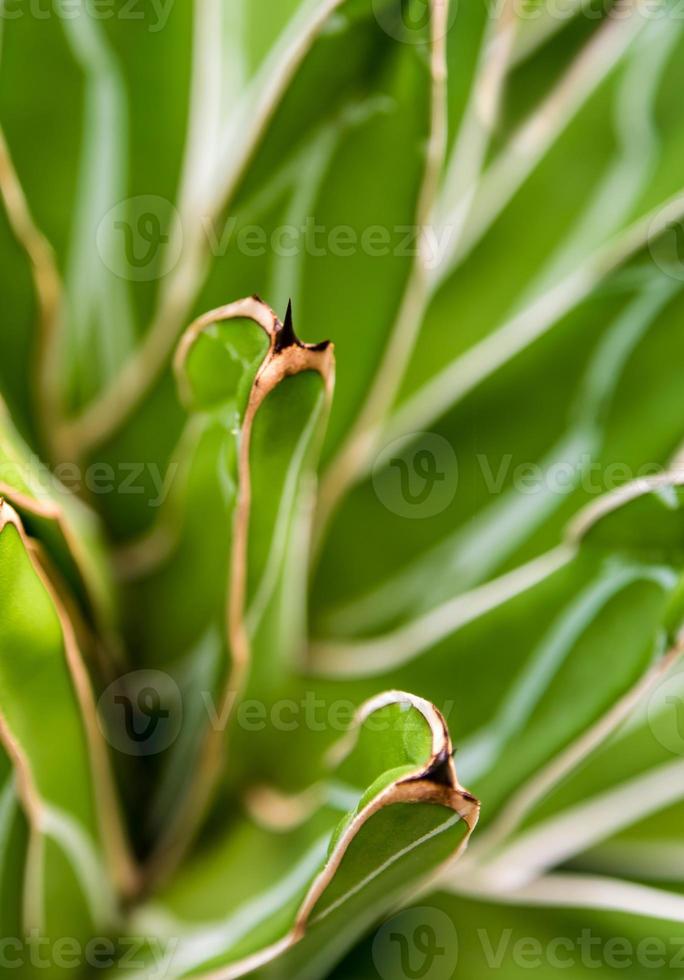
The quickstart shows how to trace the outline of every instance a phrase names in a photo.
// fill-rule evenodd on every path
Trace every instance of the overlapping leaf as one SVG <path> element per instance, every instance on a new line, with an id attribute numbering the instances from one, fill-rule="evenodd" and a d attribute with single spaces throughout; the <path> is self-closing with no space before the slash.
<path id="1" fill-rule="evenodd" d="M 94 515 L 73 492 L 83 490 L 81 471 L 75 470 L 76 486 L 69 487 L 59 481 L 31 450 L 18 433 L 4 403 L 0 398 L 0 497 L 7 499 L 20 513 L 32 534 L 45 547 L 44 558 L 63 580 L 81 604 L 83 614 L 103 632 L 105 639 L 111 639 L 115 620 L 111 570 L 103 541 L 102 528 Z M 74 469 L 69 469 L 70 478 L 74 477 Z"/>
<path id="2" fill-rule="evenodd" d="M 477 801 L 458 784 L 451 757 L 451 746 L 444 720 L 428 703 L 394 691 L 363 705 L 350 732 L 330 757 L 335 769 L 297 815 L 297 803 L 289 829 L 269 829 L 242 818 L 226 836 L 192 861 L 176 880 L 133 919 L 139 935 L 156 936 L 168 952 L 165 976 L 176 978 L 191 976 L 227 979 L 240 976 L 279 977 L 320 977 L 384 911 L 396 904 L 405 893 L 465 846 L 480 810 Z M 272 819 L 280 820 L 277 807 Z"/>
<path id="3" fill-rule="evenodd" d="M 0 506 L 0 554 L 2 610 L 0 616 L 0 741 L 2 749 L 2 855 L 1 868 L 3 934 L 22 944 L 40 937 L 48 953 L 64 936 L 84 945 L 95 934 L 105 935 L 116 925 L 120 896 L 135 889 L 135 876 L 121 824 L 105 743 L 97 724 L 94 699 L 72 626 L 37 560 L 33 546 L 15 513 L 5 501 Z M 28 977 L 35 964 L 29 960 L 29 947 L 16 950 Z M 61 975 L 56 966 L 48 975 Z"/>
<path id="4" fill-rule="evenodd" d="M 461 765 L 475 791 L 490 803 L 484 819 L 492 820 L 501 806 L 513 808 L 529 780 L 553 771 L 559 756 L 567 755 L 570 768 L 582 757 L 573 756 L 573 746 L 606 736 L 601 720 L 626 713 L 645 680 L 667 670 L 677 649 L 681 564 L 680 493 L 667 475 L 651 491 L 649 482 L 630 489 L 636 498 L 615 510 L 622 500 L 619 491 L 591 506 L 560 547 L 486 584 L 445 603 L 391 633 L 370 640 L 319 646 L 315 652 L 319 671 L 342 679 L 356 695 L 391 676 L 438 704 L 448 715 L 462 753 Z M 629 528 L 639 528 L 635 538 L 629 539 Z"/>

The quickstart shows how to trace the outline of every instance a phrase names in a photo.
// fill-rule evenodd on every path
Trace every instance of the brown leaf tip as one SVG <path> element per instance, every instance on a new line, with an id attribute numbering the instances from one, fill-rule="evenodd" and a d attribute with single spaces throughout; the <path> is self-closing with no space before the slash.
<path id="1" fill-rule="evenodd" d="M 330 341 L 325 341 L 315 344 L 306 344 L 300 341 L 295 332 L 293 322 L 292 301 L 290 298 L 284 320 L 276 329 L 276 333 L 274 343 L 274 349 L 275 353 L 279 353 L 293 346 L 316 352 L 322 352 L 328 349 L 330 345 Z"/>

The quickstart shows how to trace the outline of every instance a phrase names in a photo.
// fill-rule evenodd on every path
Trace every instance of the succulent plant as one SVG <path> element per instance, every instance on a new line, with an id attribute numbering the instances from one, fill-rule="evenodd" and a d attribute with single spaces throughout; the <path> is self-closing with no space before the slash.
<path id="1" fill-rule="evenodd" d="M 524 975 L 678 976 L 684 915 L 684 676 L 681 672 L 684 550 L 684 321 L 681 170 L 684 21 L 675 3 L 412 0 L 89 0 L 0 0 L 0 229 L 3 315 L 0 385 L 0 970 L 26 979 L 110 977 L 295 980 Z"/>

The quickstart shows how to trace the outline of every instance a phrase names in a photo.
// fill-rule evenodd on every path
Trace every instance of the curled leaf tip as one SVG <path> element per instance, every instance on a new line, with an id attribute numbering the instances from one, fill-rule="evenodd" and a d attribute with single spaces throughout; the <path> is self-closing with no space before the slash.
<path id="1" fill-rule="evenodd" d="M 454 784 L 454 767 L 452 754 L 447 745 L 432 759 L 428 768 L 419 778 L 426 779 L 433 783 L 452 787 Z"/>

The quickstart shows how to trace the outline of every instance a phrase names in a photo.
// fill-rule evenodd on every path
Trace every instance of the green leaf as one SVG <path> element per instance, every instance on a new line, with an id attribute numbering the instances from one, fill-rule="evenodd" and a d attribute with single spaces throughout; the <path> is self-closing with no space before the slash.
<path id="1" fill-rule="evenodd" d="M 283 324 L 266 305 L 254 297 L 207 314 L 191 327 L 180 347 L 177 362 L 180 387 L 190 413 L 180 461 L 184 476 L 152 536 L 129 557 L 155 558 L 155 541 L 161 545 L 156 566 L 138 569 L 131 596 L 139 629 L 138 644 L 142 663 L 195 677 L 188 695 L 202 721 L 196 730 L 187 727 L 181 744 L 180 765 L 169 760 L 166 790 L 180 807 L 182 831 L 172 826 L 169 835 L 185 837 L 195 828 L 214 789 L 236 701 L 255 689 L 264 698 L 283 684 L 302 648 L 306 616 L 306 564 L 300 561 L 307 539 L 313 476 L 333 381 L 334 362 L 329 344 L 302 345 L 294 335 L 290 312 Z M 210 693 L 219 722 L 212 727 L 204 702 Z M 202 691 L 200 662 L 209 663 L 210 687 Z M 234 747 L 236 774 L 250 762 Z M 198 771 L 187 755 L 200 751 L 204 760 Z M 179 802 L 177 779 L 183 788 Z"/>
<path id="2" fill-rule="evenodd" d="M 17 432 L 6 406 L 0 397 L 0 498 L 4 497 L 17 509 L 30 532 L 45 548 L 45 558 L 51 571 L 56 570 L 57 575 L 80 601 L 86 618 L 97 626 L 111 646 L 115 644 L 115 607 L 110 562 L 102 538 L 102 529 L 94 513 L 62 483 L 53 474 L 30 449 Z M 65 477 L 73 478 L 74 468 L 67 465 L 63 471 Z M 80 471 L 76 470 L 76 478 L 80 481 Z"/>
<path id="3" fill-rule="evenodd" d="M 298 815 L 294 799 L 295 820 L 289 828 L 267 829 L 243 818 L 218 841 L 191 861 L 175 880 L 133 918 L 136 934 L 158 937 L 165 948 L 176 939 L 168 964 L 168 977 L 197 976 L 322 977 L 349 944 L 411 888 L 464 847 L 477 820 L 479 805 L 457 782 L 451 756 L 451 746 L 443 718 L 425 701 L 393 691 L 362 706 L 353 728 L 330 756 L 335 770 Z M 258 806 L 263 821 L 274 803 Z"/>
<path id="4" fill-rule="evenodd" d="M 486 584 L 445 603 L 386 634 L 365 640 L 321 644 L 313 649 L 318 675 L 338 679 L 316 683 L 317 694 L 324 698 L 346 691 L 354 698 L 391 678 L 437 704 L 449 719 L 461 752 L 461 768 L 478 796 L 488 801 L 487 822 L 501 811 L 514 812 L 518 801 L 525 798 L 528 782 L 552 772 L 559 758 L 569 757 L 568 768 L 582 760 L 572 752 L 589 737 L 585 755 L 611 728 L 600 734 L 602 721 L 617 711 L 613 726 L 623 719 L 647 679 L 668 668 L 681 619 L 681 495 L 676 478 L 670 475 L 618 490 L 589 507 L 573 525 L 564 545 Z M 445 691 L 444 677 L 454 678 Z"/>
<path id="5" fill-rule="evenodd" d="M 21 920 L 9 934 L 22 942 L 35 930 L 49 945 L 66 935 L 84 943 L 96 932 L 113 928 L 118 915 L 118 891 L 132 890 L 136 877 L 121 827 L 116 796 L 105 744 L 96 719 L 94 698 L 72 627 L 36 557 L 35 551 L 15 512 L 4 501 L 0 506 L 0 573 L 2 577 L 0 621 L 0 740 L 2 751 L 2 780 L 4 851 L 9 855 L 9 841 L 16 840 L 17 852 L 0 863 L 3 894 L 21 884 L 11 897 L 10 917 L 21 910 Z"/>

